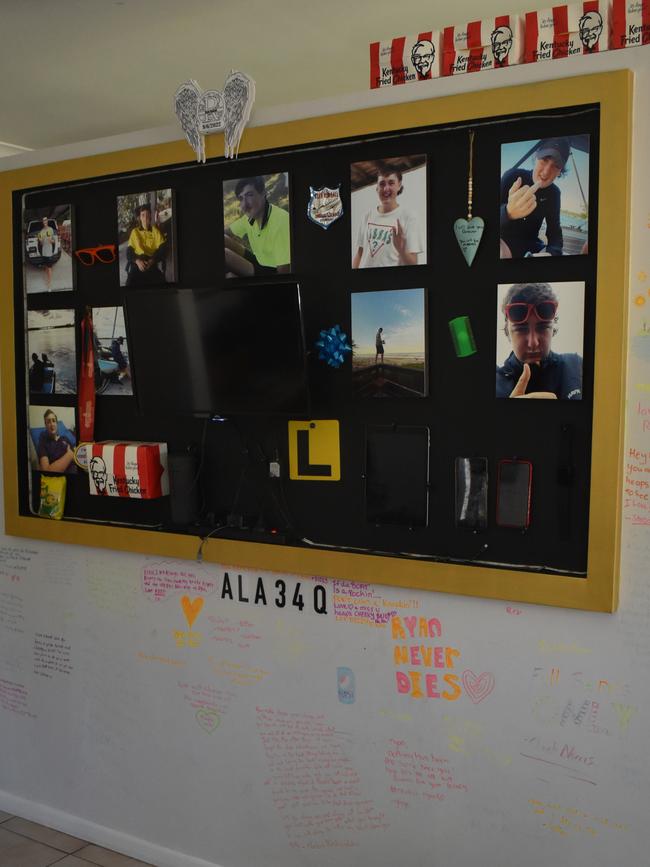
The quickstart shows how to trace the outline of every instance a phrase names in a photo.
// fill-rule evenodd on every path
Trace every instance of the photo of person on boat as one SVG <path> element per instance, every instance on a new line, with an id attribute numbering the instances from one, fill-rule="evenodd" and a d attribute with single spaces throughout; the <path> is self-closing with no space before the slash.
<path id="1" fill-rule="evenodd" d="M 75 394 L 77 390 L 75 335 L 75 312 L 71 309 L 59 309 L 57 310 L 30 310 L 27 315 L 28 371 L 29 392 L 33 394 Z"/>
<path id="2" fill-rule="evenodd" d="M 118 395 L 133 395 L 131 375 L 123 307 L 99 307 L 92 310 L 95 363 L 95 385 L 97 394 Z"/>

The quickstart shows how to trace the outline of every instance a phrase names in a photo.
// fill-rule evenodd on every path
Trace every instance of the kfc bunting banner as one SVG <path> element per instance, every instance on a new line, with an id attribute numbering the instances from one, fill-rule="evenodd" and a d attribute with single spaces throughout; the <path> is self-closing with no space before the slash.
<path id="1" fill-rule="evenodd" d="M 143 499 L 151 499 L 160 497 L 169 493 L 169 486 L 166 443 L 104 442 L 91 444 L 88 467 L 90 495 Z"/>
<path id="2" fill-rule="evenodd" d="M 426 31 L 412 36 L 401 36 L 385 42 L 375 42 L 370 44 L 370 88 L 373 89 L 438 78 L 440 74 L 440 31 Z"/>
<path id="3" fill-rule="evenodd" d="M 465 25 L 457 25 L 444 28 L 442 38 L 442 75 L 447 76 L 505 67 L 521 63 L 522 47 L 522 19 L 517 15 L 502 15 L 495 18 L 476 21 Z"/>
<path id="4" fill-rule="evenodd" d="M 612 0 L 610 8 L 610 49 L 616 49 L 645 45 L 650 43 L 650 0 Z"/>
<path id="5" fill-rule="evenodd" d="M 585 0 L 581 3 L 556 6 L 550 8 L 528 12 L 525 16 L 524 62 L 529 63 L 557 59 L 607 50 L 608 44 L 609 23 L 608 6 L 606 0 Z"/>
<path id="6" fill-rule="evenodd" d="M 370 87 L 374 89 L 447 76 L 581 55 L 595 54 L 607 50 L 650 44 L 650 0 L 584 0 L 577 3 L 559 5 L 528 12 L 523 15 L 507 15 L 446 27 L 441 31 L 429 31 L 370 44 Z"/>

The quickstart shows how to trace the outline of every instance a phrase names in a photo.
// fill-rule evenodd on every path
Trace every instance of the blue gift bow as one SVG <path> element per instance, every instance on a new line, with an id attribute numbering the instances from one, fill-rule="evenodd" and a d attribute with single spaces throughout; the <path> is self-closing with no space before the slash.
<path id="1" fill-rule="evenodd" d="M 340 325 L 337 324 L 329 329 L 320 330 L 319 339 L 314 345 L 319 349 L 319 359 L 326 361 L 328 365 L 338 369 L 345 360 L 345 353 L 353 351 L 347 340 L 347 336 L 341 329 Z"/>

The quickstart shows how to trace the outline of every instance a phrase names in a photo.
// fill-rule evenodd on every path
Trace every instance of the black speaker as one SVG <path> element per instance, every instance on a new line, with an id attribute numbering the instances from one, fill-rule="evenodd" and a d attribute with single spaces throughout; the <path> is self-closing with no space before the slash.
<path id="1" fill-rule="evenodd" d="M 200 511 L 199 481 L 197 472 L 198 464 L 196 455 L 190 451 L 181 453 L 169 454 L 168 459 L 170 494 L 171 520 L 174 525 L 188 525 L 198 522 Z"/>

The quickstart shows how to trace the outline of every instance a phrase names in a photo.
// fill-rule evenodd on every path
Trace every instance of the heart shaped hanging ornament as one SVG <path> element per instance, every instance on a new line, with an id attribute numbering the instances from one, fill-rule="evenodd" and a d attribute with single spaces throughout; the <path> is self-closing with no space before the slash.
<path id="1" fill-rule="evenodd" d="M 454 232 L 458 243 L 468 265 L 471 266 L 474 259 L 484 231 L 484 222 L 481 217 L 475 216 L 467 219 L 459 218 L 454 222 Z"/>
<path id="2" fill-rule="evenodd" d="M 470 129 L 469 136 L 468 196 L 468 202 L 467 219 L 459 218 L 454 222 L 454 234 L 468 266 L 471 266 L 476 255 L 483 233 L 485 224 L 483 218 L 476 216 L 472 216 L 473 188 L 473 153 L 474 131 Z"/>

